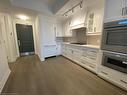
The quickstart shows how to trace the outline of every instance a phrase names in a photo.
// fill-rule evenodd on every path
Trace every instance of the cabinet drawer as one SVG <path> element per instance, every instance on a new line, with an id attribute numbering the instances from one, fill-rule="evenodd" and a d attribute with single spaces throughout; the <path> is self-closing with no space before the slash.
<path id="1" fill-rule="evenodd" d="M 107 80 L 108 80 L 114 84 L 118 86 L 127 90 L 127 75 L 117 71 L 111 69 L 105 68 L 101 67 L 103 68 L 99 68 L 99 70 L 98 75 L 102 77 Z"/>
<path id="2" fill-rule="evenodd" d="M 109 78 L 109 76 L 111 76 L 108 70 L 107 70 L 103 68 L 98 68 L 98 74 L 101 76 L 105 76 L 103 77 Z"/>
<path id="3" fill-rule="evenodd" d="M 96 72 L 97 72 L 96 65 L 86 62 L 88 61 L 83 61 L 82 59 L 81 63 L 85 66 L 84 67 L 91 71 Z"/>

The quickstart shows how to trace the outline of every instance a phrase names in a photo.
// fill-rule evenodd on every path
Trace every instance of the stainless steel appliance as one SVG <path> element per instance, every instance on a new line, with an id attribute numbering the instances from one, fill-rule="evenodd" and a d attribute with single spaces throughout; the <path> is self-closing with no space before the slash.
<path id="1" fill-rule="evenodd" d="M 127 73 L 127 55 L 125 54 L 118 53 L 114 52 L 105 51 L 104 50 L 103 55 L 102 65 L 108 67 L 119 71 L 125 73 Z"/>
<path id="2" fill-rule="evenodd" d="M 104 24 L 104 29 L 102 38 L 102 42 L 101 49 L 104 50 L 117 52 L 122 53 L 127 53 L 127 18 L 126 20 L 122 20 L 110 22 Z"/>

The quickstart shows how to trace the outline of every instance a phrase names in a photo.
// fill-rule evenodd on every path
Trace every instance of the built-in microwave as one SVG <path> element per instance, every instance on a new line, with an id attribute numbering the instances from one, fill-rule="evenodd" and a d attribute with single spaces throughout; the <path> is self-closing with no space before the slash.
<path id="1" fill-rule="evenodd" d="M 112 22 L 104 23 L 104 28 L 102 38 L 101 49 L 104 50 L 118 52 L 123 53 L 127 53 L 127 19 L 125 20 L 114 21 Z"/>
<path id="2" fill-rule="evenodd" d="M 127 73 L 127 55 L 125 54 L 118 53 L 114 52 L 105 51 L 104 50 L 103 55 L 102 65 L 115 70 L 125 73 Z"/>

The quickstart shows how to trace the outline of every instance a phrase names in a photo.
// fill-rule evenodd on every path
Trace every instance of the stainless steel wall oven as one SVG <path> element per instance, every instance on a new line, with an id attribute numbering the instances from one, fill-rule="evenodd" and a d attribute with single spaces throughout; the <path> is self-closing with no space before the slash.
<path id="1" fill-rule="evenodd" d="M 103 58 L 102 65 L 113 69 L 124 73 L 127 73 L 127 55 L 126 54 L 122 54 L 114 52 L 104 51 L 103 54 Z"/>
<path id="2" fill-rule="evenodd" d="M 122 53 L 126 53 L 127 55 L 127 18 L 126 20 L 122 20 L 110 22 L 104 24 L 104 29 L 102 37 L 102 41 L 101 48 L 103 50 L 112 51 Z"/>

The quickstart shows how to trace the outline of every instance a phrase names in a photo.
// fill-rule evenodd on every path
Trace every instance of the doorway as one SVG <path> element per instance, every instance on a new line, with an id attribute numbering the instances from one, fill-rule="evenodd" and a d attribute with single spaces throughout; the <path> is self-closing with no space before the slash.
<path id="1" fill-rule="evenodd" d="M 20 56 L 32 55 L 35 54 L 34 43 L 33 33 L 33 29 L 32 25 L 17 24 L 16 23 L 16 28 L 17 36 L 18 44 Z"/>

